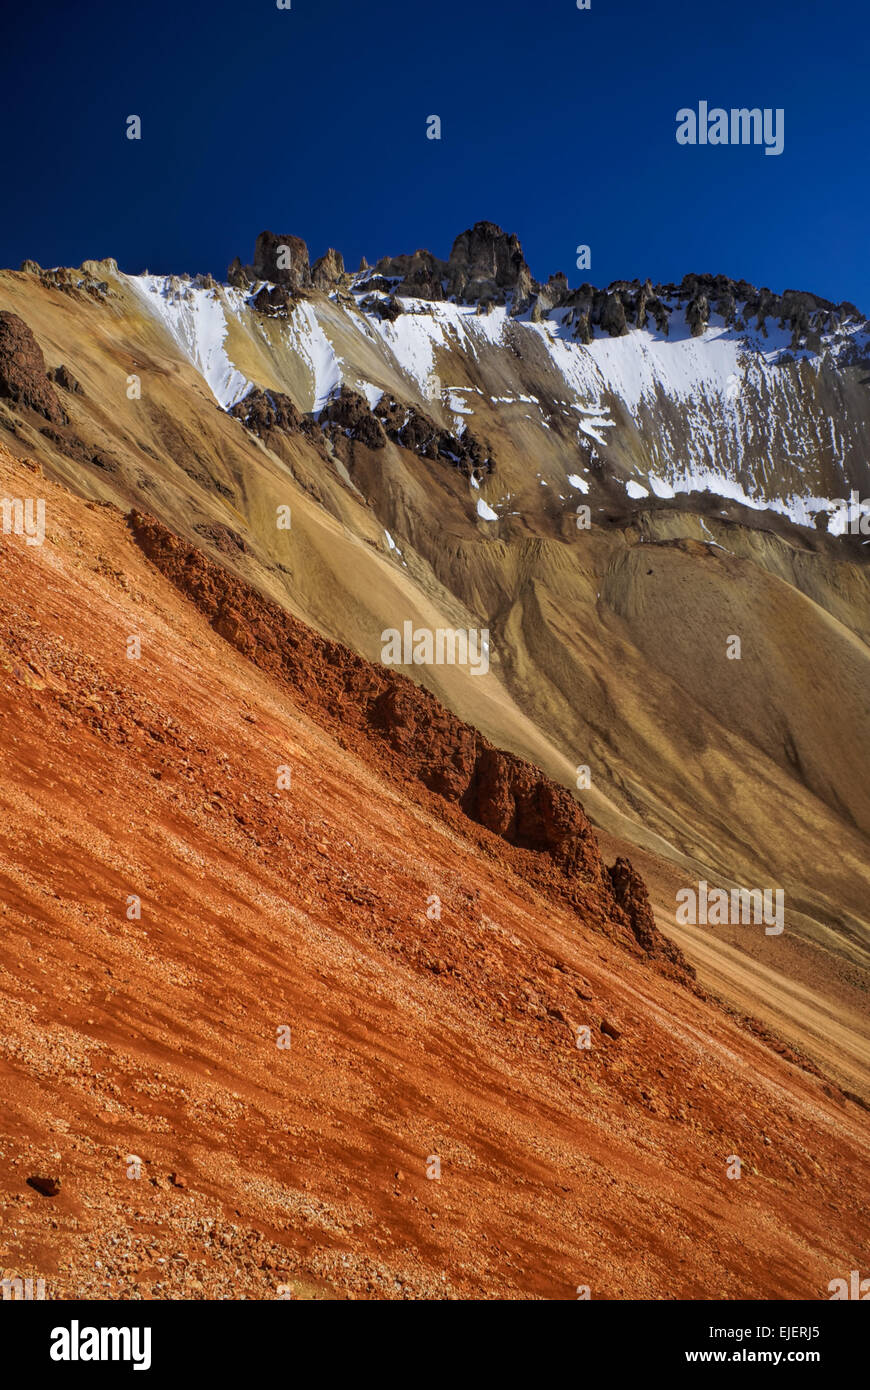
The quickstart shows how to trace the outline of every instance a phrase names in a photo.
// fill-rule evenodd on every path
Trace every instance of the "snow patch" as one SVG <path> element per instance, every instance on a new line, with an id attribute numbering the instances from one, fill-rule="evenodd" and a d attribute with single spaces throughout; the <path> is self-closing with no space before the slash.
<path id="1" fill-rule="evenodd" d="M 207 289 L 171 276 L 142 275 L 123 277 L 151 313 L 161 321 L 179 348 L 200 373 L 221 406 L 228 410 L 247 394 L 252 384 L 232 363 L 224 347 L 228 329 L 226 310 L 239 318 L 245 305 L 245 295 L 232 289 Z"/>
<path id="2" fill-rule="evenodd" d="M 653 474 L 648 474 L 648 481 L 655 496 L 664 499 L 669 499 L 675 496 L 674 489 L 664 480 Z"/>
<path id="3" fill-rule="evenodd" d="M 313 409 L 316 413 L 323 409 L 342 384 L 342 363 L 317 318 L 314 307 L 308 301 L 295 305 L 287 330 L 293 349 L 305 360 L 311 371 L 314 381 L 313 389 L 314 397 Z"/>

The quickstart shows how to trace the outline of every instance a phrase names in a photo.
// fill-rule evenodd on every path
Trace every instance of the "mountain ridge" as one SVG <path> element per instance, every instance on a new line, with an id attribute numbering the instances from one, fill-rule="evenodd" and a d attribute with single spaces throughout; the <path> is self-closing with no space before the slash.
<path id="1" fill-rule="evenodd" d="M 298 290 L 336 288 L 340 283 L 375 289 L 379 281 L 393 280 L 392 295 L 436 300 L 453 297 L 468 303 L 504 303 L 507 291 L 513 295 L 513 311 L 519 313 L 531 307 L 533 298 L 542 310 L 593 302 L 596 310 L 577 331 L 577 337 L 599 325 L 613 336 L 625 334 L 631 326 L 644 327 L 650 314 L 667 333 L 668 306 L 660 302 L 666 297 L 686 300 L 695 332 L 701 332 L 713 300 L 728 322 L 737 316 L 737 304 L 744 303 L 744 318 L 755 318 L 760 329 L 768 317 L 792 328 L 795 348 L 808 333 L 816 336 L 838 322 L 867 320 L 851 301 L 834 302 L 807 290 L 786 289 L 779 294 L 743 279 L 720 274 L 688 272 L 680 282 L 653 282 L 649 279 L 617 279 L 600 288 L 586 282 L 570 289 L 565 272 L 557 271 L 544 283 L 534 279 L 517 236 L 484 219 L 458 235 L 446 260 L 425 249 L 381 258 L 372 268 L 365 262 L 355 274 L 346 273 L 342 255 L 332 247 L 312 265 L 305 241 L 297 236 L 263 231 L 258 235 L 253 263 L 244 267 L 239 257 L 228 266 L 227 283 L 241 289 L 261 279 Z M 286 270 L 277 268 L 278 247 L 287 246 L 293 264 Z M 624 317 L 612 309 L 615 299 L 622 303 Z"/>

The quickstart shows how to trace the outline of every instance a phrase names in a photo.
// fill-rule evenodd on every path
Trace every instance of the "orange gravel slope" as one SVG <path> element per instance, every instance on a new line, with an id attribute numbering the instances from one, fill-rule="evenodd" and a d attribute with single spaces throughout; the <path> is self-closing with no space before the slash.
<path id="1" fill-rule="evenodd" d="M 48 1298 L 574 1298 L 587 1285 L 593 1298 L 828 1298 L 828 1282 L 859 1267 L 869 1231 L 861 1181 L 867 1158 L 867 1113 L 832 1085 L 776 1054 L 727 1015 L 527 882 L 486 831 L 445 818 L 309 719 L 273 676 L 249 663 L 144 559 L 117 510 L 81 501 L 0 451 L 0 496 L 45 497 L 48 533 L 42 547 L 0 534 L 0 1265 L 6 1274 L 43 1275 Z M 27 1179 L 60 1179 L 58 1195 L 44 1196 Z M 726 1176 L 733 1155 L 743 1164 L 740 1180 Z M 128 659 L 129 638 L 140 638 L 140 658 Z"/>

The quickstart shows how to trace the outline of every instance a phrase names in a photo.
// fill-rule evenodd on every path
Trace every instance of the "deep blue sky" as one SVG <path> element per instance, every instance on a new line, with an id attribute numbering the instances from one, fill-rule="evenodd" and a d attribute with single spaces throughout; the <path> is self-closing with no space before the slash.
<path id="1" fill-rule="evenodd" d="M 572 284 L 637 276 L 670 281 L 689 271 L 723 272 L 774 288 L 805 288 L 870 310 L 870 21 L 866 1 L 744 0 L 713 4 L 594 0 L 588 13 L 566 0 L 292 0 L 291 11 L 278 11 L 273 0 L 95 0 L 74 4 L 17 2 L 3 13 L 0 89 L 4 159 L 0 224 L 0 265 L 16 267 L 27 256 L 49 266 L 114 255 L 124 270 L 210 270 L 221 278 L 234 254 L 248 261 L 261 228 L 303 236 L 314 258 L 334 244 L 350 265 L 424 245 L 446 258 L 455 234 L 484 217 L 518 233 L 537 278 L 562 268 Z M 703 99 L 712 105 L 785 108 L 785 152 L 773 158 L 758 147 L 680 147 L 675 142 L 675 111 Z M 127 141 L 125 120 L 131 112 L 143 117 L 143 141 Z M 426 140 L 425 120 L 436 112 L 444 123 L 441 143 Z M 592 246 L 591 271 L 578 272 L 574 247 Z"/>

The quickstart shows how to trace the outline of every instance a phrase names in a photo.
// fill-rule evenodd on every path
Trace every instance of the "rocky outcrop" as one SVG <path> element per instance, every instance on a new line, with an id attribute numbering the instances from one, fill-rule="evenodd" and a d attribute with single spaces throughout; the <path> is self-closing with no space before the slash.
<path id="1" fill-rule="evenodd" d="M 381 423 L 386 434 L 391 440 L 421 457 L 448 461 L 466 477 L 490 475 L 494 470 L 495 464 L 488 447 L 467 429 L 460 437 L 442 428 L 424 412 L 411 405 L 404 405 L 385 392 L 375 409 L 374 414 Z"/>
<path id="2" fill-rule="evenodd" d="M 266 317 L 288 319 L 294 302 L 293 297 L 284 286 L 275 285 L 267 289 L 264 284 L 251 301 L 255 310 Z"/>
<path id="3" fill-rule="evenodd" d="M 270 431 L 277 430 L 290 434 L 301 433 L 311 434 L 315 431 L 311 423 L 297 408 L 291 399 L 283 393 L 255 388 L 229 411 L 237 419 L 252 433 L 264 439 Z"/>
<path id="4" fill-rule="evenodd" d="M 403 312 L 400 302 L 392 294 L 387 299 L 373 294 L 367 296 L 360 301 L 360 307 L 367 313 L 376 315 L 383 321 L 394 322 Z"/>
<path id="5" fill-rule="evenodd" d="M 10 400 L 19 407 L 29 408 L 54 424 L 68 425 L 68 418 L 48 377 L 44 357 L 28 325 L 17 315 L 9 311 L 0 311 L 0 397 Z"/>
<path id="6" fill-rule="evenodd" d="M 108 280 L 104 279 L 105 274 L 117 276 L 119 267 L 113 257 L 102 261 L 86 260 L 79 269 L 62 267 L 45 270 L 32 260 L 25 260 L 21 264 L 19 273 L 35 276 L 46 288 L 56 289 L 75 298 L 86 296 L 98 300 L 105 300 L 113 297 Z"/>
<path id="7" fill-rule="evenodd" d="M 313 264 L 311 275 L 312 282 L 315 288 L 327 293 L 335 289 L 344 281 L 346 274 L 343 258 L 337 250 L 331 248 Z"/>
<path id="8" fill-rule="evenodd" d="M 313 281 L 307 245 L 301 238 L 288 234 L 278 234 L 265 230 L 258 235 L 252 265 L 243 265 L 238 257 L 233 260 L 227 271 L 228 282 L 234 287 L 245 291 L 251 288 L 259 281 L 264 281 L 285 291 L 292 300 L 313 287 Z M 271 313 L 273 306 L 268 297 L 259 312 Z M 286 300 L 274 300 L 278 314 L 282 315 Z M 327 256 L 338 255 L 331 252 Z"/>
<path id="9" fill-rule="evenodd" d="M 473 303 L 484 301 L 502 304 L 511 296 L 514 309 L 518 311 L 529 306 L 535 284 L 516 235 L 505 233 L 497 224 L 484 221 L 461 233 L 454 242 L 447 267 L 447 292 L 463 302 Z"/>
<path id="10" fill-rule="evenodd" d="M 565 321 L 569 327 L 573 327 L 574 337 L 583 344 L 593 341 L 596 328 L 612 337 L 626 336 L 632 327 L 647 328 L 651 317 L 657 330 L 667 334 L 670 309 L 662 301 L 648 279 L 644 282 L 616 282 L 607 289 L 598 289 L 587 283 L 568 293 L 558 307 L 569 309 Z"/>
<path id="11" fill-rule="evenodd" d="M 573 796 L 529 763 L 495 748 L 477 730 L 461 721 L 428 692 L 391 669 L 373 664 L 323 637 L 148 516 L 134 511 L 128 519 L 132 534 L 147 557 L 208 619 L 216 631 L 255 664 L 284 682 L 308 716 L 341 738 L 381 771 L 432 794 L 454 814 L 481 827 L 510 849 L 512 867 L 541 890 L 569 903 L 587 923 L 633 951 L 645 954 L 688 982 L 694 973 L 675 946 L 657 931 L 642 881 L 625 859 L 607 871 L 589 820 Z"/>
<path id="12" fill-rule="evenodd" d="M 653 319 L 656 331 L 668 335 L 668 318 L 670 311 L 660 298 L 647 277 L 630 304 L 629 311 L 631 322 L 637 327 L 642 329 L 647 327 L 649 318 Z"/>
<path id="13" fill-rule="evenodd" d="M 64 390 L 71 394 L 84 395 L 81 385 L 65 365 L 62 364 L 48 372 L 49 379 Z"/>
<path id="14" fill-rule="evenodd" d="M 462 807 L 468 815 L 502 838 L 521 848 L 548 855 L 567 874 L 598 882 L 601 866 L 598 846 L 588 820 L 579 805 L 566 789 L 552 782 L 530 764 L 483 743 L 477 753 L 472 777 L 462 799 Z"/>
<path id="15" fill-rule="evenodd" d="M 702 336 L 714 312 L 723 319 L 725 326 L 740 331 L 750 323 L 766 334 L 767 320 L 776 319 L 780 327 L 792 329 L 792 347 L 818 350 L 823 332 L 831 332 L 849 321 L 862 322 L 862 315 L 851 303 L 836 305 L 808 293 L 789 290 L 779 297 L 767 289 L 757 289 L 744 280 L 733 280 L 724 276 L 688 274 L 680 284 L 652 284 L 650 280 L 618 281 L 601 290 L 587 284 L 566 292 L 554 307 L 568 310 L 565 320 L 579 342 L 591 342 L 597 329 L 611 336 L 624 336 L 632 327 L 649 328 L 651 319 L 656 331 L 668 336 L 670 319 L 675 309 L 682 309 L 693 336 Z M 551 295 L 540 294 L 539 303 L 548 305 Z"/>
<path id="16" fill-rule="evenodd" d="M 373 276 L 367 279 L 366 288 L 377 289 L 400 296 L 440 301 L 445 298 L 444 282 L 447 271 L 446 263 L 425 250 L 418 250 L 412 254 L 384 258 L 376 264 Z"/>
<path id="17" fill-rule="evenodd" d="M 619 857 L 608 871 L 615 899 L 630 921 L 632 932 L 643 949 L 652 955 L 664 955 L 677 966 L 682 966 L 684 959 L 678 947 L 661 933 L 657 928 L 644 881 L 627 858 Z"/>
<path id="18" fill-rule="evenodd" d="M 611 337 L 623 336 L 629 331 L 624 302 L 619 294 L 607 292 L 593 310 L 592 322 L 597 323 Z"/>
<path id="19" fill-rule="evenodd" d="M 281 286 L 295 294 L 312 287 L 312 278 L 307 245 L 301 238 L 288 234 L 276 234 L 265 229 L 257 238 L 252 266 L 242 268 L 236 260 L 231 267 L 238 281 L 246 273 L 251 280 L 262 280 Z"/>
<path id="20" fill-rule="evenodd" d="M 494 471 L 495 463 L 486 444 L 467 429 L 460 437 L 442 428 L 426 414 L 411 405 L 403 405 L 386 392 L 373 411 L 363 395 L 343 385 L 321 411 L 316 421 L 302 413 L 289 397 L 279 392 L 254 388 L 228 412 L 251 432 L 266 442 L 271 433 L 302 434 L 322 448 L 324 438 L 346 460 L 350 458 L 346 441 L 356 441 L 375 451 L 384 448 L 388 439 L 423 458 L 446 461 L 468 478 L 482 479 Z"/>
<path id="21" fill-rule="evenodd" d="M 383 449 L 386 445 L 386 436 L 378 419 L 373 415 L 366 399 L 356 392 L 343 386 L 337 395 L 332 398 L 320 414 L 320 424 L 326 436 L 334 440 L 337 433 L 358 441 L 373 449 Z"/>
<path id="22" fill-rule="evenodd" d="M 810 293 L 788 289 L 780 296 L 765 287 L 757 288 L 745 280 L 734 280 L 725 276 L 688 274 L 679 286 L 669 285 L 658 287 L 658 292 L 673 298 L 684 305 L 693 333 L 704 331 L 699 325 L 708 319 L 711 304 L 729 326 L 749 325 L 753 321 L 756 328 L 766 334 L 768 320 L 775 320 L 781 329 L 791 329 L 792 347 L 818 350 L 822 334 L 832 332 L 850 321 L 860 323 L 864 315 L 849 301 L 837 304 Z"/>
<path id="23" fill-rule="evenodd" d="M 550 277 L 546 285 L 540 286 L 537 293 L 536 302 L 538 309 L 545 313 L 564 302 L 570 292 L 567 277 L 563 272 L 558 272 Z"/>
<path id="24" fill-rule="evenodd" d="M 248 291 L 255 281 L 251 268 L 242 265 L 240 258 L 236 257 L 230 264 L 227 271 L 227 278 L 229 285 L 243 291 Z"/>
<path id="25" fill-rule="evenodd" d="M 484 314 L 497 305 L 508 306 L 513 315 L 529 313 L 535 322 L 558 310 L 565 310 L 564 322 L 578 342 L 588 344 L 598 335 L 625 336 L 634 328 L 651 328 L 667 337 L 673 312 L 683 311 L 693 336 L 702 336 L 714 314 L 738 334 L 750 326 L 766 336 L 770 321 L 791 332 L 791 350 L 821 351 L 822 338 L 849 323 L 867 322 L 858 308 L 847 300 L 837 304 L 807 292 L 789 289 L 779 295 L 743 280 L 721 275 L 689 273 L 678 283 L 652 284 L 651 280 L 616 281 L 601 289 L 586 283 L 572 290 L 563 271 L 540 283 L 533 278 L 518 237 L 490 221 L 481 221 L 457 235 L 447 261 L 422 248 L 410 254 L 383 257 L 372 270 L 363 256 L 356 276 L 347 273 L 341 254 L 332 247 L 311 266 L 306 243 L 300 237 L 263 231 L 257 238 L 253 264 L 245 265 L 236 257 L 226 273 L 231 286 L 247 292 L 264 280 L 274 289 L 260 289 L 253 306 L 266 317 L 286 318 L 296 298 L 310 291 L 347 296 L 351 288 L 367 297 L 359 302 L 365 312 L 391 322 L 401 315 L 403 297 L 435 302 L 450 298 L 475 306 Z M 118 274 L 115 261 L 86 261 L 78 271 L 62 268 L 46 271 L 32 260 L 23 261 L 20 271 L 68 294 L 111 298 L 110 282 L 101 276 Z M 193 284 L 215 287 L 211 276 L 196 276 Z"/>
<path id="26" fill-rule="evenodd" d="M 710 314 L 710 304 L 706 294 L 699 293 L 690 300 L 686 307 L 686 320 L 690 328 L 693 337 L 701 336 L 707 327 Z"/>
<path id="27" fill-rule="evenodd" d="M 381 258 L 370 275 L 363 266 L 357 280 L 357 290 L 439 302 L 451 296 L 461 302 L 478 305 L 485 310 L 492 305 L 510 302 L 513 313 L 525 312 L 541 297 L 543 310 L 555 306 L 567 289 L 567 279 L 561 274 L 552 278 L 544 290 L 534 281 L 516 236 L 505 232 L 495 223 L 481 221 L 455 238 L 448 262 L 443 261 L 427 250 L 419 249 L 412 254 Z"/>

